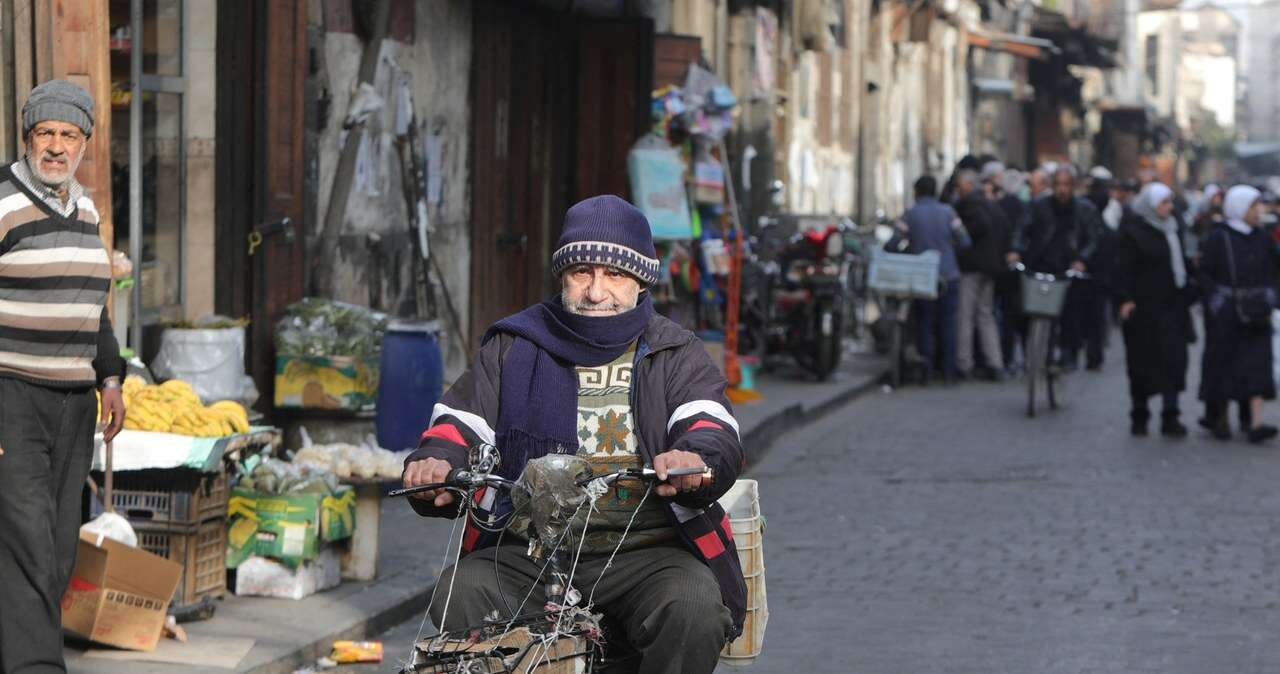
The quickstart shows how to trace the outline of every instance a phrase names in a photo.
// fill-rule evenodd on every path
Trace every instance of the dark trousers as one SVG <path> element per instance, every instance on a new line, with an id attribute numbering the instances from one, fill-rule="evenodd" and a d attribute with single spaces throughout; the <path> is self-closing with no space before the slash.
<path id="1" fill-rule="evenodd" d="M 931 370 L 936 362 L 938 347 L 940 342 L 942 372 L 948 380 L 956 377 L 957 314 L 959 297 L 959 280 L 945 282 L 937 300 L 916 300 L 913 308 L 917 319 L 917 347 L 927 368 Z"/>
<path id="2" fill-rule="evenodd" d="M 1161 396 L 1162 402 L 1162 420 L 1176 421 L 1180 415 L 1179 402 L 1180 391 L 1174 388 L 1162 391 L 1155 391 L 1147 390 L 1131 380 L 1130 385 L 1131 402 L 1132 406 L 1131 417 L 1134 422 L 1145 423 L 1150 419 L 1150 412 L 1148 408 L 1148 399 L 1157 395 Z"/>
<path id="3" fill-rule="evenodd" d="M 12 378 L 0 378 L 0 483 L 0 671 L 4 674 L 47 674 L 65 672 L 60 603 L 74 567 L 81 515 L 81 496 L 92 458 L 96 402 L 92 389 L 60 390 L 33 385 Z"/>
<path id="4" fill-rule="evenodd" d="M 1077 366 L 1080 351 L 1085 350 L 1087 366 L 1099 367 L 1103 364 L 1107 322 L 1106 315 L 1106 296 L 1094 281 L 1088 280 L 1077 280 L 1072 282 L 1061 318 L 1062 334 L 1063 362 L 1068 365 Z"/>
<path id="5" fill-rule="evenodd" d="M 1205 424 L 1210 427 L 1219 426 L 1229 428 L 1229 401 L 1205 401 Z M 1236 401 L 1239 424 L 1241 429 L 1246 431 L 1252 427 L 1252 411 L 1249 399 Z"/>
<path id="6" fill-rule="evenodd" d="M 718 584 L 710 569 L 677 543 L 619 553 L 594 592 L 595 611 L 603 611 L 607 621 L 623 629 L 627 643 L 639 653 L 638 673 L 696 674 L 713 672 L 733 623 L 729 612 L 722 602 Z M 438 628 L 455 629 L 479 624 L 492 612 L 506 618 L 514 611 L 524 614 L 541 609 L 545 601 L 544 578 L 537 580 L 544 563 L 528 558 L 523 545 L 508 545 L 471 552 L 457 564 L 447 622 L 441 622 L 453 568 L 441 575 L 431 607 L 431 618 Z M 609 555 L 583 556 L 573 578 L 573 586 L 580 590 L 585 605 L 604 568 Z M 518 606 L 527 593 L 529 597 L 522 609 Z"/>

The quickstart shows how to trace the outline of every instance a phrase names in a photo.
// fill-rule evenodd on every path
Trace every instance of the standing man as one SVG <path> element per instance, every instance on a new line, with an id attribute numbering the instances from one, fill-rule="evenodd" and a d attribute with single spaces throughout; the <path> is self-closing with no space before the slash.
<path id="1" fill-rule="evenodd" d="M 951 206 L 942 203 L 936 198 L 937 186 L 935 178 L 926 175 L 919 178 L 914 185 L 915 203 L 903 216 L 901 223 L 909 242 L 909 252 L 916 255 L 934 249 L 940 253 L 939 279 L 941 283 L 937 300 L 915 300 L 914 309 L 917 319 L 917 347 L 925 363 L 926 381 L 935 363 L 937 344 L 941 342 L 943 378 L 948 383 L 956 379 L 956 329 L 960 275 L 956 251 L 970 246 L 970 239 L 958 216 Z"/>
<path id="2" fill-rule="evenodd" d="M 110 259 L 98 233 L 98 211 L 74 176 L 93 130 L 93 101 L 81 87 L 63 80 L 52 80 L 34 88 L 21 110 L 26 156 L 9 166 L 0 168 L 0 410 L 4 410 L 0 426 L 0 671 L 4 674 L 44 674 L 64 671 L 60 602 L 74 566 L 81 515 L 81 494 L 92 460 L 95 426 L 95 386 L 101 390 L 105 440 L 111 440 L 123 425 L 125 410 L 120 387 L 124 366 L 105 306 L 111 279 Z"/>
<path id="3" fill-rule="evenodd" d="M 973 244 L 959 254 L 959 263 L 961 272 L 956 362 L 960 378 L 971 377 L 975 366 L 974 349 L 974 333 L 976 328 L 985 363 L 993 380 L 1003 379 L 1004 367 L 994 309 L 995 279 L 1005 268 L 1003 257 L 1009 249 L 1009 228 L 1003 212 L 994 202 L 988 199 L 978 183 L 978 175 L 972 171 L 961 171 L 956 178 L 956 209 Z"/>

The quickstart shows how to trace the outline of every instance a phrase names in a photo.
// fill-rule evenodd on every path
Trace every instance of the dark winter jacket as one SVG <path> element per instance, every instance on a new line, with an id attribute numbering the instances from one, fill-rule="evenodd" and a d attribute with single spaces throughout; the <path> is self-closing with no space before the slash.
<path id="1" fill-rule="evenodd" d="M 1075 262 L 1080 261 L 1088 265 L 1096 249 L 1098 234 L 1103 225 L 1098 211 L 1086 198 L 1074 197 L 1070 203 L 1069 210 L 1064 212 L 1056 203 L 1054 195 L 1050 194 L 1036 199 L 1031 206 L 1031 218 L 1013 247 L 1022 254 L 1024 263 L 1030 271 L 1057 274 L 1064 272 Z"/>
<path id="2" fill-rule="evenodd" d="M 1187 344 L 1194 340 L 1195 334 L 1189 308 L 1198 297 L 1190 263 L 1182 250 L 1187 277 L 1182 289 L 1176 285 L 1168 242 L 1164 234 L 1137 215 L 1131 213 L 1126 216 L 1115 235 L 1115 266 L 1112 278 L 1112 288 L 1117 306 L 1132 301 L 1136 307 L 1123 327 L 1127 356 L 1128 375 L 1136 390 L 1150 394 L 1184 390 L 1187 365 Z"/>
<path id="3" fill-rule="evenodd" d="M 975 272 L 995 276 L 1006 270 L 1005 255 L 1011 248 L 1011 228 L 1003 210 L 997 203 L 986 198 L 980 191 L 976 190 L 956 202 L 956 209 L 972 241 L 971 246 L 958 254 L 961 271 L 968 273 Z"/>
<path id="4" fill-rule="evenodd" d="M 1208 401 L 1242 400 L 1257 396 L 1274 399 L 1276 391 L 1273 376 L 1270 325 L 1242 326 L 1237 319 L 1232 288 L 1275 287 L 1277 279 L 1277 255 L 1271 239 L 1263 230 L 1255 229 L 1245 235 L 1224 224 L 1216 228 L 1204 242 L 1200 266 L 1200 285 L 1204 302 L 1205 348 L 1202 354 L 1201 399 Z M 1234 274 L 1228 255 L 1228 244 L 1234 260 Z"/>
<path id="5" fill-rule="evenodd" d="M 644 465 L 651 466 L 656 455 L 674 448 L 699 454 L 714 474 L 712 486 L 664 499 L 672 526 L 689 551 L 711 568 L 720 586 L 722 599 L 732 615 L 739 634 L 746 614 L 746 588 L 726 512 L 716 501 L 733 485 L 745 465 L 745 451 L 741 443 L 738 425 L 725 394 L 726 380 L 713 363 L 701 342 L 690 332 L 656 313 L 640 337 L 632 376 L 631 397 L 638 448 Z M 514 338 L 501 332 L 482 345 L 471 366 L 437 403 L 419 449 L 408 457 L 405 463 L 433 457 L 463 469 L 469 465 L 467 448 L 482 443 L 494 444 L 500 399 L 500 380 L 503 362 Z M 468 521 L 463 545 L 466 552 L 494 545 L 498 536 L 481 531 Z M 438 508 L 421 499 L 408 499 L 415 511 L 424 516 L 457 517 L 458 506 Z M 520 459 L 503 454 L 501 460 L 508 468 Z M 494 501 L 477 496 L 482 506 L 488 508 Z"/>

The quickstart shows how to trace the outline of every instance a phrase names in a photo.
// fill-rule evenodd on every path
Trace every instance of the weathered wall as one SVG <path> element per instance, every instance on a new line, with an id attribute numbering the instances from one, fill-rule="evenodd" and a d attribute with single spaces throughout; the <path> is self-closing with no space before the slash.
<path id="1" fill-rule="evenodd" d="M 184 99 L 185 111 L 186 208 L 183 237 L 184 313 L 191 320 L 214 312 L 215 290 L 214 286 L 216 202 L 215 143 L 216 85 L 216 49 L 217 12 L 215 4 L 187 0 L 185 7 L 187 39 L 185 47 L 185 66 L 187 81 L 187 94 Z"/>
<path id="2" fill-rule="evenodd" d="M 431 254 L 438 263 L 463 327 L 467 324 L 470 265 L 468 162 L 470 113 L 469 90 L 472 32 L 470 3 L 466 0 L 423 0 L 416 3 L 414 43 L 385 40 L 374 86 L 388 103 L 370 122 L 347 209 L 338 259 L 321 261 L 317 273 L 333 274 L 336 299 L 358 303 L 394 313 L 413 297 L 411 257 L 414 253 L 394 137 L 395 103 L 401 77 L 411 86 L 413 106 L 427 164 Z M 359 66 L 363 44 L 355 34 L 326 31 L 324 39 L 324 62 L 331 111 L 319 141 L 318 162 L 319 178 L 318 213 L 324 214 L 345 135 L 342 125 Z M 466 363 L 465 344 L 447 329 L 444 335 L 447 379 Z M 439 317 L 443 328 L 451 325 L 441 301 Z M 443 300 L 444 292 L 437 284 L 437 296 Z"/>

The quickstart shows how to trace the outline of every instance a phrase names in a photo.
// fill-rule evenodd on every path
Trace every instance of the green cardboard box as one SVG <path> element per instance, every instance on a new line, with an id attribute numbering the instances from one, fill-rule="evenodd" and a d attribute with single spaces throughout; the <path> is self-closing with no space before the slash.
<path id="1" fill-rule="evenodd" d="M 353 488 L 344 485 L 333 495 L 313 493 L 268 494 L 234 487 L 229 498 L 227 568 L 235 568 L 248 557 L 254 555 L 277 559 L 293 566 L 316 558 L 325 543 L 351 537 L 355 528 L 355 493 Z"/>

